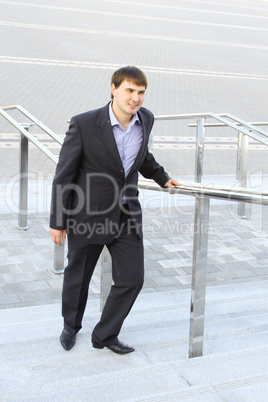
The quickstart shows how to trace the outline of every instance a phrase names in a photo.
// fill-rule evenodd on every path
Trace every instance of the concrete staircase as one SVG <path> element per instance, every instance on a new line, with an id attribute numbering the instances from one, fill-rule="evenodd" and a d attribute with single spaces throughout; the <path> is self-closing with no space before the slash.
<path id="1" fill-rule="evenodd" d="M 59 342 L 59 336 L 62 329 L 62 322 L 59 304 L 4 310 L 0 311 L 0 401 L 137 401 L 268 401 L 268 282 L 258 282 L 208 288 L 205 326 L 204 357 L 187 359 L 188 346 L 190 291 L 141 293 L 121 332 L 120 340 L 136 347 L 136 352 L 123 356 L 114 354 L 107 349 L 99 350 L 93 349 L 90 342 L 91 332 L 99 317 L 99 301 L 89 301 L 84 321 L 84 326 L 78 336 L 75 347 L 69 352 L 64 351 Z"/>

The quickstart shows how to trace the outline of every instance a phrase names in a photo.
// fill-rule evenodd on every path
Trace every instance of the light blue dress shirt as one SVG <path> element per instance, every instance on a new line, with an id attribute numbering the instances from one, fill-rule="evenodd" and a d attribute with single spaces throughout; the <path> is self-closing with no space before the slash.
<path id="1" fill-rule="evenodd" d="M 112 107 L 112 102 L 110 102 L 109 107 L 109 113 L 110 121 L 117 146 L 124 169 L 125 177 L 128 175 L 135 160 L 142 143 L 143 137 L 143 132 L 142 125 L 136 112 L 133 116 L 127 130 L 122 127 L 116 118 L 113 112 Z"/>

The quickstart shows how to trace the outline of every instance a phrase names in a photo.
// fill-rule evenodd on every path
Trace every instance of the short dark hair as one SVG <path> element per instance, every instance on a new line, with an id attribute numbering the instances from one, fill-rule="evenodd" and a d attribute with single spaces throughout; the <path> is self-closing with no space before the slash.
<path id="1" fill-rule="evenodd" d="M 117 88 L 121 85 L 124 80 L 127 80 L 139 86 L 145 86 L 146 89 L 148 85 L 148 84 L 146 76 L 140 69 L 134 66 L 128 66 L 120 68 L 114 72 L 111 78 L 111 84 L 114 84 L 116 89 Z M 113 94 L 111 94 L 111 98 L 113 99 Z"/>

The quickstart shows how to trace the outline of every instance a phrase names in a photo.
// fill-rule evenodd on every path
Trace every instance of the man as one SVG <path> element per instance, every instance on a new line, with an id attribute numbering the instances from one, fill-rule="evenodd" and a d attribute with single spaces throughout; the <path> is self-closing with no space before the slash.
<path id="1" fill-rule="evenodd" d="M 61 150 L 53 184 L 50 228 L 50 234 L 54 243 L 61 245 L 61 237 L 64 241 L 68 232 L 68 264 L 65 270 L 62 297 L 62 314 L 64 318 L 64 327 L 60 339 L 63 349 L 70 350 L 75 343 L 77 332 L 82 328 L 82 320 L 87 301 L 89 284 L 96 264 L 105 244 L 112 256 L 112 267 L 113 283 L 99 322 L 95 327 L 92 334 L 92 346 L 100 349 L 106 347 L 116 353 L 131 353 L 134 349 L 118 340 L 118 335 L 125 319 L 142 287 L 144 278 L 144 263 L 142 235 L 142 217 L 137 188 L 138 176 L 139 171 L 144 177 L 155 180 L 160 186 L 173 188 L 179 184 L 169 176 L 148 151 L 147 145 L 154 120 L 153 114 L 142 106 L 147 86 L 147 79 L 144 73 L 136 67 L 127 66 L 115 71 L 111 80 L 111 102 L 102 108 L 84 113 L 72 118 Z"/>

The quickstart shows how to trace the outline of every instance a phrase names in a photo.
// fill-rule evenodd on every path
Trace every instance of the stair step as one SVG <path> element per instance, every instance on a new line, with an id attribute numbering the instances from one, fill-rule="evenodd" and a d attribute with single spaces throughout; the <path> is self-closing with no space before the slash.
<path id="1" fill-rule="evenodd" d="M 123 327 L 121 337 L 123 341 L 135 346 L 135 353 L 123 356 L 117 355 L 107 349 L 97 350 L 91 347 L 91 332 L 100 315 L 98 301 L 89 301 L 85 316 L 83 329 L 78 335 L 75 347 L 68 352 L 63 350 L 59 341 L 59 336 L 62 329 L 61 307 L 57 304 L 5 310 L 0 311 L 0 400 L 35 401 L 119 401 L 134 401 L 213 400 L 232 400 L 232 392 L 237 391 L 240 395 L 247 392 L 245 401 L 252 394 L 252 401 L 257 394 L 261 402 L 268 379 L 268 291 L 267 282 L 207 288 L 207 296 L 204 347 L 204 357 L 188 359 L 189 316 L 190 290 L 141 294 Z"/>
<path id="2" fill-rule="evenodd" d="M 118 356 L 107 350 L 101 351 L 93 351 L 78 355 L 72 350 L 61 359 L 51 359 L 36 366 L 30 365 L 25 368 L 18 367 L 17 372 L 9 373 L 7 382 L 3 382 L 3 373 L 1 373 L 1 395 L 5 400 L 32 401 L 71 401 L 75 400 L 84 401 L 144 401 L 203 400 L 223 400 L 223 396 L 230 395 L 224 400 L 236 400 L 231 398 L 232 392 L 245 388 L 247 398 L 238 400 L 253 400 L 264 401 L 267 395 L 263 389 L 267 389 L 268 373 L 268 355 L 267 348 L 260 348 L 253 351 L 248 350 L 221 355 L 182 360 L 173 363 L 165 362 L 153 364 L 145 358 L 141 352 L 132 355 Z M 259 394 L 260 398 L 256 398 L 256 392 Z"/>

